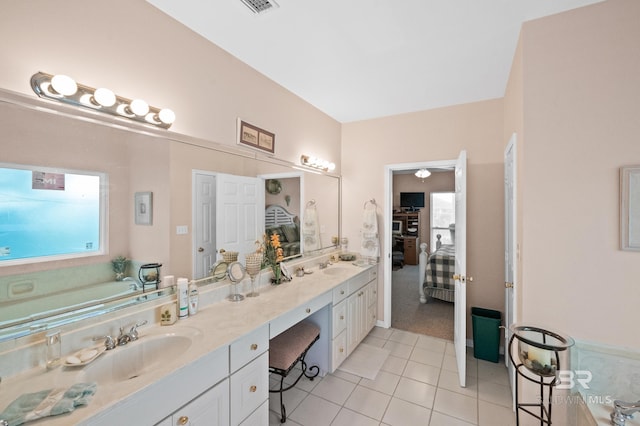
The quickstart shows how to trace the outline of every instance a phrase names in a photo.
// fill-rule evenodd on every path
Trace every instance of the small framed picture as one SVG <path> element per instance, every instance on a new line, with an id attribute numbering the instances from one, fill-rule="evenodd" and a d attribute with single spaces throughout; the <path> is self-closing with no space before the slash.
<path id="1" fill-rule="evenodd" d="M 252 148 L 273 154 L 275 151 L 275 134 L 262 129 L 238 119 L 238 144 L 248 146 Z"/>
<path id="2" fill-rule="evenodd" d="M 153 215 L 153 205 L 152 192 L 135 192 L 135 198 L 134 203 L 135 209 L 134 216 L 136 225 L 152 225 Z"/>

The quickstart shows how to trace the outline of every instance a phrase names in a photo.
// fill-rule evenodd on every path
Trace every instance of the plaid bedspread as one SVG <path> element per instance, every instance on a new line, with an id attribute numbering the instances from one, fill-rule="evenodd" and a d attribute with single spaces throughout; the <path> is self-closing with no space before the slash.
<path id="1" fill-rule="evenodd" d="M 442 245 L 438 250 L 429 256 L 425 272 L 425 280 L 423 286 L 426 295 L 439 299 L 451 302 L 454 302 L 455 292 L 455 282 L 452 277 L 454 273 L 455 265 L 455 245 Z"/>

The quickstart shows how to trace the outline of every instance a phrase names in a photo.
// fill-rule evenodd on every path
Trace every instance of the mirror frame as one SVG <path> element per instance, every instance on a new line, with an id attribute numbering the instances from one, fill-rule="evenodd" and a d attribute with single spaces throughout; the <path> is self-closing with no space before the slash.
<path id="1" fill-rule="evenodd" d="M 621 250 L 628 251 L 640 251 L 640 165 L 620 167 L 620 214 Z"/>
<path id="2" fill-rule="evenodd" d="M 337 226 L 338 238 L 342 234 L 341 199 L 342 192 L 341 177 L 338 173 L 319 172 L 314 169 L 308 169 L 290 161 L 250 151 L 230 145 L 223 144 L 161 129 L 156 129 L 140 123 L 127 121 L 113 117 L 46 100 L 35 98 L 0 88 L 0 103 L 90 123 L 96 125 L 114 128 L 135 134 L 165 139 L 170 143 L 176 142 L 198 148 L 202 148 L 264 163 L 327 176 L 337 180 Z M 171 297 L 175 292 L 173 288 L 165 288 L 160 290 L 143 294 L 133 294 L 105 300 L 87 302 L 88 306 L 104 305 L 90 312 L 85 309 L 71 308 L 67 311 L 57 311 L 55 317 L 47 316 L 39 316 L 33 321 L 18 321 L 0 329 L 0 342 L 14 339 L 77 322 L 129 307 L 139 303 Z M 334 250 L 336 246 L 329 245 L 311 253 L 304 253 L 296 259 L 311 258 Z M 216 280 L 208 280 L 204 285 L 219 286 L 230 283 Z"/>

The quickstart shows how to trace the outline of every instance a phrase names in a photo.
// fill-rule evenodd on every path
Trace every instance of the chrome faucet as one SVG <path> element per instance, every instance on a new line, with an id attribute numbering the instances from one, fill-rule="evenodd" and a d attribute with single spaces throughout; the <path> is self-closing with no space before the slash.
<path id="1" fill-rule="evenodd" d="M 137 323 L 131 327 L 130 331 L 127 333 L 124 332 L 124 327 L 120 327 L 120 333 L 117 340 L 117 346 L 124 346 L 130 342 L 138 340 L 139 336 L 137 328 L 146 324 L 148 322 L 145 320 L 139 323 Z"/>
<path id="2" fill-rule="evenodd" d="M 106 335 L 104 336 L 98 336 L 93 338 L 93 341 L 98 341 L 104 339 L 104 342 L 106 350 L 110 350 L 114 349 L 116 345 L 114 339 L 110 335 Z"/>
<path id="3" fill-rule="evenodd" d="M 611 415 L 612 424 L 616 426 L 624 426 L 626 421 L 633 418 L 633 413 L 640 411 L 640 400 L 635 402 L 627 402 L 620 400 L 614 400 L 614 410 Z"/>

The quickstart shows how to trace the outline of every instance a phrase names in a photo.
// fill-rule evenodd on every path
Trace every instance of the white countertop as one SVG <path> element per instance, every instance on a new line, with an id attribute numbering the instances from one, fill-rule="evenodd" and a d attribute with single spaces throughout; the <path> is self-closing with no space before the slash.
<path id="1" fill-rule="evenodd" d="M 156 382 L 220 348 L 227 346 L 239 338 L 267 323 L 331 290 L 342 282 L 369 269 L 355 266 L 348 262 L 339 262 L 326 269 L 344 268 L 344 274 L 325 274 L 323 270 L 313 269 L 313 273 L 302 277 L 295 277 L 292 281 L 276 286 L 266 286 L 259 288 L 260 296 L 253 298 L 246 298 L 240 302 L 222 301 L 201 307 L 196 315 L 182 320 L 171 326 L 149 325 L 139 328 L 141 342 L 146 335 L 162 333 L 202 333 L 193 339 L 191 347 L 173 361 L 160 366 L 152 371 L 135 378 L 111 384 L 98 383 L 97 391 L 88 405 L 79 407 L 70 414 L 49 417 L 29 424 L 65 425 L 83 423 L 91 423 L 90 419 L 104 410 L 115 406 L 118 402 L 131 397 Z M 29 370 L 4 380 L 0 384 L 0 408 L 4 410 L 6 406 L 22 394 L 58 387 L 67 387 L 82 380 L 82 370 L 87 367 L 60 367 L 48 372 L 42 367 Z M 107 351 L 93 362 L 97 364 L 121 349 L 117 347 L 111 351 Z M 134 345 L 139 342 L 132 342 L 128 345 Z"/>

